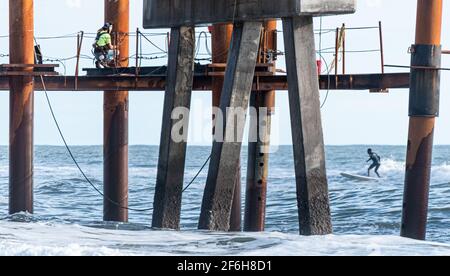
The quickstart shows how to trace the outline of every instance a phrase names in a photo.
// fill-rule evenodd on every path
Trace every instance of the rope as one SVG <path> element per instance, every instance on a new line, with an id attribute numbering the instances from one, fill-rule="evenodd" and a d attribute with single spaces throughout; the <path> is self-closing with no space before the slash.
<path id="1" fill-rule="evenodd" d="M 345 32 L 347 28 L 345 27 L 341 27 L 339 32 L 338 41 L 337 49 L 338 55 L 336 56 L 335 57 L 330 68 L 330 71 L 334 69 L 335 69 L 336 65 L 337 62 L 335 61 L 339 60 L 339 55 L 340 51 L 339 51 L 343 46 L 344 41 L 345 37 Z M 326 52 L 321 52 L 324 53 L 328 53 Z"/>
<path id="2" fill-rule="evenodd" d="M 327 89 L 326 96 L 323 102 L 320 107 L 320 109 L 323 109 L 327 102 L 329 97 L 330 91 L 331 82 L 331 78 L 330 74 L 332 69 L 330 68 L 326 60 L 323 56 L 323 55 L 319 53 L 321 60 L 323 60 L 327 69 L 327 73 L 328 83 Z"/>
<path id="3" fill-rule="evenodd" d="M 379 29 L 379 26 L 371 26 L 367 27 L 346 27 L 346 30 L 364 30 Z M 335 32 L 335 29 L 322 29 L 322 30 L 324 33 Z M 321 31 L 319 30 L 315 30 L 315 32 Z"/>
<path id="4" fill-rule="evenodd" d="M 195 57 L 199 57 L 197 56 L 202 55 L 212 56 L 211 50 L 210 50 L 208 42 L 208 36 L 206 32 L 203 31 L 199 33 L 197 40 L 196 52 Z M 206 54 L 202 53 L 200 53 L 200 49 L 201 49 L 200 43 L 202 38 L 203 35 L 205 39 L 205 45 L 207 53 Z M 205 58 L 204 60 L 206 60 Z"/>
<path id="5" fill-rule="evenodd" d="M 106 200 L 116 206 L 122 209 L 139 212 L 145 212 L 153 210 L 153 208 L 145 209 L 136 209 L 122 206 L 120 203 L 116 202 L 107 196 L 97 188 L 87 176 L 77 161 L 63 134 L 62 130 L 59 124 L 54 111 L 50 100 L 48 94 L 44 80 L 43 76 L 40 77 L 43 87 L 45 94 L 46 99 L 52 116 L 58 131 L 63 142 L 72 160 L 88 184 L 100 195 Z"/>
<path id="6" fill-rule="evenodd" d="M 144 35 L 145 34 L 140 33 L 142 37 L 146 40 L 156 48 L 161 51 L 165 53 L 167 53 L 167 51 L 161 48 L 154 43 Z"/>
<path id="7" fill-rule="evenodd" d="M 210 155 L 199 171 L 190 183 L 183 189 L 182 193 L 184 193 L 195 181 L 204 169 L 211 159 L 212 155 Z"/>
<path id="8" fill-rule="evenodd" d="M 79 33 L 78 31 L 77 33 L 73 33 L 59 36 L 49 36 L 35 37 L 38 39 L 43 40 L 60 39 L 72 38 L 76 38 Z"/>
<path id="9" fill-rule="evenodd" d="M 325 105 L 327 102 L 329 96 L 330 88 L 330 80 L 331 82 L 330 75 L 330 71 L 331 71 L 325 58 L 323 57 L 322 52 L 322 39 L 323 21 L 323 17 L 320 17 L 320 23 L 319 42 L 319 49 L 318 54 L 320 57 L 324 62 L 326 67 L 328 80 L 328 85 L 327 89 L 326 96 L 323 103 L 321 104 L 320 109 L 322 109 Z"/>
<path id="10" fill-rule="evenodd" d="M 382 50 L 376 49 L 368 49 L 366 50 L 347 50 L 345 51 L 346 55 L 348 53 L 368 53 L 379 52 Z M 332 51 L 324 51 L 321 53 L 328 54 L 333 54 L 336 52 Z"/>
<path id="11" fill-rule="evenodd" d="M 147 37 L 163 36 L 167 37 L 167 33 L 144 33 L 129 32 L 127 33 L 122 33 L 131 36 L 140 35 L 160 51 L 159 53 L 132 55 L 126 58 L 129 59 L 152 60 L 167 58 L 167 50 L 163 49 Z M 199 42 L 203 37 L 205 40 L 205 45 L 206 53 L 201 53 L 200 41 L 196 50 L 196 61 L 211 61 L 211 51 L 208 39 L 210 38 L 210 35 L 204 31 L 197 32 Z M 320 29 L 315 31 L 319 36 L 320 54 L 334 54 L 334 47 L 322 48 L 323 38 L 324 34 L 335 32 L 335 29 L 323 29 L 322 18 L 321 19 Z M 79 32 L 56 36 L 44 36 L 36 37 L 36 39 L 44 40 L 57 39 L 76 38 L 80 32 Z M 65 61 L 74 60 L 78 57 L 73 56 L 71 57 L 44 57 L 46 62 L 58 62 L 64 65 Z M 346 53 L 365 53 L 378 52 L 381 50 L 347 50 Z M 346 27 L 345 30 L 354 30 L 375 29 L 379 27 L 362 27 L 350 28 Z M 83 59 L 92 60 L 92 57 L 84 54 L 79 57 Z M 234 8 L 234 15 L 236 17 L 238 1 L 236 0 Z M 96 33 L 85 33 L 85 37 L 87 38 L 91 35 L 96 35 Z M 10 55 L 0 54 L 0 58 L 8 57 Z M 342 43 L 342 32 L 338 41 Z M 283 55 L 284 52 L 278 51 L 277 55 Z M 0 38 L 6 38 L 10 35 L 2 35 Z M 142 40 L 140 40 L 141 54 L 142 52 Z M 221 55 L 226 55 L 228 51 L 220 54 Z M 334 69 L 334 62 L 330 67 Z M 199 56 L 207 56 L 203 58 Z M 344 30 L 340 29 L 343 33 Z"/>
<path id="12" fill-rule="evenodd" d="M 152 211 L 154 208 L 140 209 L 126 207 L 106 196 L 103 192 L 99 190 L 86 174 L 76 159 L 63 133 L 58 121 L 49 97 L 48 93 L 43 76 L 41 75 L 40 77 L 45 94 L 46 100 L 53 119 L 56 127 L 69 155 L 83 177 L 90 186 L 101 196 L 106 200 L 112 204 L 122 209 L 131 211 L 140 212 L 145 212 Z M 186 192 L 189 187 L 195 182 L 206 166 L 211 158 L 211 154 L 207 160 L 195 176 L 183 190 L 182 193 Z"/>

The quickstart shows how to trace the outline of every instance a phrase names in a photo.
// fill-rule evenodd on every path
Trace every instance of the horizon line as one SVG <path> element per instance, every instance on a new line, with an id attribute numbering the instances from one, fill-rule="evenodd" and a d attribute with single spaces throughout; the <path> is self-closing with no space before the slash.
<path id="1" fill-rule="evenodd" d="M 402 146 L 406 147 L 406 145 L 404 144 L 327 144 L 324 146 L 329 147 L 333 147 L 358 146 Z M 74 147 L 99 147 L 104 145 L 102 144 L 69 144 L 69 146 Z M 34 146 L 40 147 L 44 146 L 53 147 L 65 147 L 65 145 L 63 144 L 35 144 Z M 159 147 L 161 145 L 155 144 L 131 144 L 127 145 L 132 147 L 137 146 L 155 146 Z M 202 144 L 188 144 L 188 147 L 212 147 L 212 145 Z M 279 146 L 283 147 L 288 146 L 294 146 L 291 144 L 280 144 L 276 145 L 270 145 L 274 147 Z M 434 144 L 434 146 L 450 146 L 450 144 Z M 4 144 L 0 144 L 0 147 L 7 147 L 10 145 Z M 243 143 L 242 147 L 248 147 L 247 143 Z"/>

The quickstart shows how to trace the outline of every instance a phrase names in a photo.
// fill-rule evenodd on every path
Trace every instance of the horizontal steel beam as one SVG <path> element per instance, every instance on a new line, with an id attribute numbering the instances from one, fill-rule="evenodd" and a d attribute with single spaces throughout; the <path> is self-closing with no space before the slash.
<path id="1" fill-rule="evenodd" d="M 165 91 L 165 77 L 159 76 L 138 77 L 128 76 L 79 76 L 77 85 L 75 85 L 77 77 L 71 76 L 45 76 L 44 79 L 46 87 L 48 91 L 102 91 L 106 90 L 111 91 L 119 90 L 140 91 Z M 321 75 L 319 81 L 321 90 L 379 90 L 390 89 L 409 88 L 410 73 L 394 73 L 390 74 L 372 74 L 350 75 Z M 275 76 L 265 76 L 255 77 L 253 89 L 260 91 L 270 91 L 275 90 L 282 91 L 288 89 L 287 78 L 284 74 Z M 196 76 L 194 80 L 194 91 L 210 91 L 212 87 L 212 76 Z M 4 76 L 0 76 L 0 90 L 9 91 L 9 84 L 8 77 Z M 35 78 L 35 91 L 43 91 L 43 86 L 39 78 Z"/>

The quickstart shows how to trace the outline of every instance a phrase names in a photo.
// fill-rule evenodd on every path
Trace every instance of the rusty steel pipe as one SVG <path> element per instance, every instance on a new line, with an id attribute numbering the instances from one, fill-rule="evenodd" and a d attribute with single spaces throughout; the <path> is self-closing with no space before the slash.
<path id="1" fill-rule="evenodd" d="M 104 96 L 104 191 L 105 195 L 104 204 L 104 220 L 108 221 L 127 222 L 128 220 L 128 187 L 128 117 L 129 95 L 128 91 L 105 91 Z M 129 59 L 129 0 L 105 0 L 105 21 L 114 24 L 113 37 L 113 41 L 118 41 L 118 48 L 119 52 L 116 64 L 120 67 L 128 67 Z"/>
<path id="2" fill-rule="evenodd" d="M 256 125 L 257 135 L 257 142 L 250 141 L 248 148 L 248 162 L 244 226 L 244 231 L 255 232 L 260 232 L 265 230 L 266 203 L 267 199 L 267 182 L 269 167 L 269 157 L 271 117 L 274 113 L 275 103 L 275 90 L 256 93 L 252 93 L 250 105 L 256 109 L 256 113 L 251 124 Z M 272 20 L 264 22 L 264 34 L 261 47 L 260 63 L 275 63 L 274 57 L 268 54 L 270 53 L 274 54 L 277 50 L 277 21 Z M 268 109 L 266 114 L 259 114 L 264 108 Z M 276 65 L 268 69 L 275 73 Z"/>
<path id="3" fill-rule="evenodd" d="M 231 41 L 233 29 L 233 24 L 215 24 L 212 29 L 212 64 L 223 63 L 227 62 L 229 48 Z M 213 107 L 219 107 L 220 105 L 221 92 L 223 87 L 224 78 L 222 75 L 221 77 L 217 76 L 217 77 L 212 78 L 212 89 L 213 103 Z"/>
<path id="4" fill-rule="evenodd" d="M 383 32 L 382 23 L 383 22 L 379 21 L 379 35 L 380 49 L 381 67 L 381 73 L 384 74 L 385 72 L 385 67 L 384 50 L 384 45 Z"/>
<path id="5" fill-rule="evenodd" d="M 343 33 L 342 31 L 342 74 L 346 75 L 346 27 L 344 23 L 342 26 Z"/>
<path id="6" fill-rule="evenodd" d="M 83 43 L 84 37 L 84 33 L 82 30 L 77 36 L 77 53 L 76 57 L 77 57 L 76 61 L 75 78 L 75 90 L 78 90 L 78 83 L 79 71 L 79 67 L 81 51 Z"/>
<path id="7" fill-rule="evenodd" d="M 339 47 L 340 49 L 339 42 L 339 38 L 340 28 L 336 28 L 335 45 L 335 61 L 334 59 L 335 65 L 334 63 L 335 69 L 335 73 L 336 77 L 338 75 L 339 63 L 339 57 L 338 59 L 339 53 Z"/>
<path id="8" fill-rule="evenodd" d="M 276 55 L 278 43 L 277 42 L 277 21 L 275 20 L 265 21 L 264 27 L 266 32 L 266 39 L 265 52 L 272 51 L 273 60 L 269 60 L 267 54 L 265 57 L 264 63 L 270 63 L 271 61 L 275 65 L 269 68 L 275 76 L 276 68 L 275 63 L 277 58 Z M 264 100 L 264 107 L 267 107 L 270 115 L 273 115 L 275 112 L 275 90 L 265 92 Z"/>
<path id="9" fill-rule="evenodd" d="M 20 212 L 26 212 L 33 213 L 33 131 L 34 109 L 34 93 L 33 77 L 29 76 L 15 76 L 9 78 L 10 92 L 10 144 L 9 195 L 9 213 L 12 214 Z M 33 0 L 9 0 L 10 56 L 10 64 L 34 64 L 34 23 Z M 26 68 L 20 68 L 16 71 L 29 71 L 34 70 L 30 67 Z"/>
<path id="10" fill-rule="evenodd" d="M 411 71 L 410 110 L 410 117 L 408 143 L 406 163 L 406 170 L 403 213 L 401 231 L 401 236 L 415 239 L 424 240 L 426 235 L 430 179 L 434 130 L 435 126 L 435 120 L 439 112 L 439 98 L 440 72 L 436 70 L 428 70 L 414 67 Z M 418 0 L 416 35 L 416 41 L 412 48 L 412 66 L 440 67 L 441 49 L 442 9 L 443 0 Z"/>
<path id="11" fill-rule="evenodd" d="M 136 57 L 135 64 L 135 73 L 137 79 L 139 75 L 139 67 L 140 55 L 141 53 L 139 52 L 140 34 L 140 30 L 138 27 L 136 30 L 136 35 L 135 44 L 136 42 L 135 53 Z"/>

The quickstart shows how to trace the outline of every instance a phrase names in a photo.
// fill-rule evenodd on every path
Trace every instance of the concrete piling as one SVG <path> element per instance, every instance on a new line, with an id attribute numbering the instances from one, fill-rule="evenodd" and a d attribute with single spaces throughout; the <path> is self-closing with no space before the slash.
<path id="1" fill-rule="evenodd" d="M 233 24 L 214 24 L 212 30 L 212 60 L 213 64 L 223 64 L 227 62 L 228 56 L 233 30 Z M 235 185 L 236 187 L 232 206 L 230 231 L 236 232 L 241 231 L 242 225 L 241 190 L 241 169 L 239 165 L 239 170 L 236 176 Z M 213 108 L 219 108 L 223 85 L 224 85 L 224 76 L 214 76 L 212 79 L 212 98 Z M 215 130 L 213 127 L 213 136 Z"/>
<path id="2" fill-rule="evenodd" d="M 179 28 L 172 28 L 170 38 L 169 57 L 166 92 L 165 96 L 162 127 L 157 179 L 154 204 L 153 219 L 152 225 L 156 228 L 179 229 L 180 225 L 180 220 L 186 156 L 188 128 L 194 73 L 195 39 L 195 29 L 192 27 L 181 27 Z M 181 120 L 186 123 L 180 128 L 177 127 Z M 178 109 L 176 113 L 174 111 Z"/>
<path id="3" fill-rule="evenodd" d="M 242 129 L 236 129 L 231 126 L 235 126 L 235 114 L 231 114 L 226 111 L 235 108 L 239 108 L 245 112 L 248 108 L 249 101 L 256 63 L 261 34 L 262 22 L 247 22 L 243 23 L 236 23 L 234 27 L 232 41 L 225 76 L 225 83 L 222 91 L 220 108 L 225 117 L 224 133 L 224 141 L 214 141 L 212 154 L 199 223 L 199 229 L 226 231 L 230 230 L 231 209 L 235 191 L 235 181 L 238 170 L 242 143 L 242 137 L 235 137 L 241 135 L 231 135 L 236 132 L 242 134 L 243 132 L 243 124 L 239 125 Z M 226 138 L 233 136 L 232 142 Z"/>
<path id="4" fill-rule="evenodd" d="M 313 17 L 307 16 L 303 17 L 287 18 L 283 19 L 284 38 L 286 53 L 287 73 L 289 88 L 289 96 L 294 152 L 300 231 L 301 235 L 320 235 L 332 233 L 331 216 L 330 212 L 327 177 L 325 163 L 325 152 L 321 117 L 318 78 L 313 23 Z"/>

